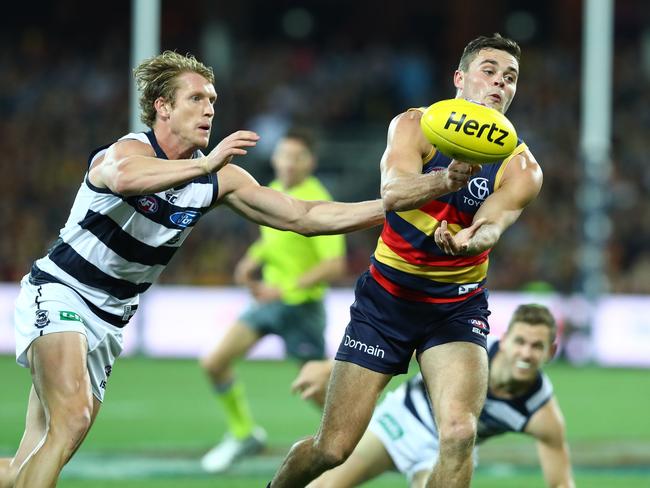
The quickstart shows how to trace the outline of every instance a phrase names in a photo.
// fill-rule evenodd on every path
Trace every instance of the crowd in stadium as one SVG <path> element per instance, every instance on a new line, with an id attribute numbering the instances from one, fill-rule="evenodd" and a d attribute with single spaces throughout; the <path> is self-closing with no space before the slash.
<path id="1" fill-rule="evenodd" d="M 192 51 L 215 68 L 218 98 L 211 144 L 237 128 L 252 128 L 272 143 L 288 125 L 306 123 L 318 131 L 320 142 L 320 173 L 335 198 L 351 201 L 379 196 L 379 163 L 389 120 L 408 106 L 425 105 L 454 95 L 451 80 L 439 74 L 450 71 L 438 61 L 437 52 L 406 45 L 280 42 L 238 43 L 233 38 L 227 73 L 195 47 Z M 4 203 L 0 208 L 5 231 L 0 238 L 0 281 L 17 282 L 43 250 L 43 243 L 54 241 L 85 170 L 87 154 L 95 147 L 111 142 L 128 131 L 129 45 L 120 29 L 82 50 L 71 38 L 52 36 L 45 26 L 23 30 L 13 44 L 0 45 L 0 104 L 1 190 Z M 543 282 L 562 292 L 572 292 L 579 286 L 579 256 L 583 234 L 578 198 L 582 169 L 579 151 L 580 63 L 579 44 L 570 49 L 536 45 L 526 46 L 522 60 L 525 81 L 508 115 L 544 168 L 544 187 L 538 200 L 524 213 L 519 224 L 505 234 L 498 250 L 494 252 L 489 287 L 501 290 L 520 289 L 530 282 Z M 642 59 L 641 47 L 632 43 L 616 51 L 614 71 L 612 171 L 605 202 L 611 220 L 606 263 L 611 292 L 650 293 L 650 256 L 643 252 L 650 237 L 650 220 L 637 218 L 650 213 L 650 173 L 647 169 L 646 153 L 650 114 L 638 107 L 650 106 L 649 69 L 637 60 Z M 213 285 L 231 284 L 233 267 L 258 231 L 225 209 L 204 220 L 162 277 L 162 282 Z M 349 282 L 366 266 L 379 229 L 349 236 Z M 248 168 L 263 183 L 268 183 L 271 174 L 264 143 L 254 155 L 236 162 Z"/>

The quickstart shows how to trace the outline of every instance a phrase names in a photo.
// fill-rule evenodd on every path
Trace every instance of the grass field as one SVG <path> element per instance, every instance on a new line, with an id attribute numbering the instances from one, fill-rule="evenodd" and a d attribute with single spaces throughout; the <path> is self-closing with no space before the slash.
<path id="1" fill-rule="evenodd" d="M 117 362 L 110 380 L 105 404 L 93 429 L 77 455 L 64 471 L 60 488 L 136 488 L 216 487 L 233 488 L 264 487 L 293 441 L 315 432 L 319 419 L 319 411 L 290 394 L 288 385 L 297 371 L 295 364 L 284 362 L 246 362 L 237 369 L 247 385 L 256 419 L 269 433 L 270 447 L 263 455 L 242 462 L 227 475 L 216 477 L 203 474 L 198 465 L 199 456 L 220 439 L 223 433 L 222 419 L 209 387 L 194 361 L 124 358 Z M 566 417 L 578 487 L 621 488 L 650 487 L 650 372 L 646 370 L 577 368 L 557 363 L 547 367 Z M 481 463 L 472 486 L 480 488 L 543 487 L 544 482 L 537 466 L 533 444 L 527 437 L 510 435 L 487 443 L 481 449 Z M 0 455 L 11 455 L 21 438 L 29 383 L 29 372 L 16 366 L 12 357 L 0 356 Z M 397 474 L 390 474 L 364 485 L 371 488 L 406 487 L 406 482 Z M 395 380 L 388 388 L 394 388 L 399 383 Z"/>

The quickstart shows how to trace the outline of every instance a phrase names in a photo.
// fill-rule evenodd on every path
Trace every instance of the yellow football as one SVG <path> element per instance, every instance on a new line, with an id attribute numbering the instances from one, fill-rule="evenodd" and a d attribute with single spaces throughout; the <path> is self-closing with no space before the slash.
<path id="1" fill-rule="evenodd" d="M 437 102 L 428 107 L 424 112 L 421 118 L 421 128 L 426 138 L 442 153 L 451 158 L 472 163 L 493 163 L 503 160 L 513 152 L 517 145 L 517 136 L 514 126 L 501 112 L 484 105 L 457 98 Z"/>

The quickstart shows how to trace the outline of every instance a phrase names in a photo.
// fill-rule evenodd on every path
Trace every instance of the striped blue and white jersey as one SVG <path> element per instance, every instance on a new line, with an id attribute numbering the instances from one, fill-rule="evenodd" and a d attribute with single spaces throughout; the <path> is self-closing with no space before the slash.
<path id="1" fill-rule="evenodd" d="M 534 383 L 526 393 L 518 397 L 510 399 L 503 399 L 495 397 L 489 390 L 485 404 L 479 416 L 477 439 L 479 443 L 491 437 L 509 432 L 523 432 L 532 416 L 553 397 L 553 388 L 549 378 L 544 372 L 539 371 Z M 405 407 L 437 438 L 437 431 L 432 410 L 430 406 L 421 374 L 418 374 L 399 387 L 405 389 L 404 400 Z M 490 364 L 498 350 L 500 342 L 496 341 L 489 347 L 489 358 Z"/>
<path id="2" fill-rule="evenodd" d="M 100 318 L 119 327 L 125 326 L 138 307 L 139 295 L 148 289 L 155 281 L 192 230 L 197 221 L 214 205 L 218 196 L 218 180 L 215 173 L 200 177 L 180 186 L 153 194 L 127 197 L 113 193 L 107 188 L 99 188 L 90 183 L 87 172 L 75 198 L 68 220 L 47 255 L 35 261 L 29 279 L 36 284 L 55 282 L 66 285 L 76 291 Z M 134 139 L 151 145 L 159 158 L 168 159 L 158 144 L 152 131 L 145 133 L 130 133 L 119 140 Z M 89 166 L 106 152 L 108 145 L 94 151 L 89 158 Z M 202 153 L 196 150 L 192 157 L 201 157 Z"/>

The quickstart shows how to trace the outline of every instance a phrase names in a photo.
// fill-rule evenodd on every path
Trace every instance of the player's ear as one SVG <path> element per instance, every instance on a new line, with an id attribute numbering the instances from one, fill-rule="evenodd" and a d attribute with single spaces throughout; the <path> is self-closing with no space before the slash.
<path id="1" fill-rule="evenodd" d="M 457 69 L 456 71 L 455 69 L 454 75 L 453 82 L 454 80 L 454 85 L 457 89 L 461 89 L 463 88 L 464 76 L 464 72 L 461 70 Z"/>
<path id="2" fill-rule="evenodd" d="M 547 361 L 548 361 L 552 360 L 555 356 L 558 350 L 558 346 L 556 342 L 555 342 L 553 343 L 552 343 L 549 349 L 548 354 Z"/>
<path id="3" fill-rule="evenodd" d="M 162 97 L 158 97 L 154 102 L 154 107 L 159 115 L 164 118 L 168 118 L 169 116 L 169 105 L 166 100 Z"/>

